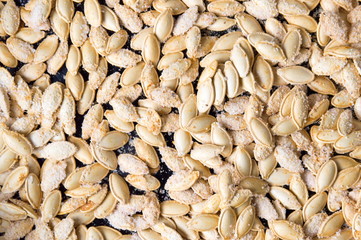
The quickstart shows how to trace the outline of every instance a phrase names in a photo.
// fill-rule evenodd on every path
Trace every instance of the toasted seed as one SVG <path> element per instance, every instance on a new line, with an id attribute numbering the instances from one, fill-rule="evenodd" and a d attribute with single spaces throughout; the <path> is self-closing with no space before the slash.
<path id="1" fill-rule="evenodd" d="M 311 71 L 304 67 L 298 66 L 290 66 L 292 67 L 288 67 L 282 68 L 277 70 L 277 74 L 281 76 L 286 82 L 293 84 L 306 84 L 312 82 L 314 79 L 314 75 Z"/>
<path id="2" fill-rule="evenodd" d="M 178 202 L 173 200 L 169 200 L 161 203 L 160 206 L 161 213 L 163 216 L 170 217 L 182 216 L 187 214 L 190 210 L 190 208 L 189 206 Z"/>
<path id="3" fill-rule="evenodd" d="M 61 205 L 61 192 L 58 190 L 54 190 L 48 194 L 45 198 L 42 204 L 41 208 L 42 216 L 42 220 L 46 222 L 47 222 L 57 215 L 58 211 L 59 212 Z"/>
<path id="4" fill-rule="evenodd" d="M 87 38 L 87 34 L 89 33 L 89 27 L 83 13 L 79 11 L 77 11 L 74 16 L 72 21 L 70 25 L 70 38 L 72 42 L 76 47 L 80 47 L 85 42 Z M 93 0 L 89 0 L 91 1 Z"/>
<path id="5" fill-rule="evenodd" d="M 156 135 L 155 135 L 151 132 L 145 127 L 138 124 L 136 126 L 136 131 L 140 138 L 148 144 L 152 146 L 161 147 L 165 146 L 166 145 L 165 142 L 163 135 L 160 133 Z"/>
<path id="6" fill-rule="evenodd" d="M 217 120 L 212 116 L 210 115 L 201 115 L 191 119 L 186 127 L 186 129 L 192 133 L 203 133 L 209 131 L 211 127 L 211 124 Z"/>
<path id="7" fill-rule="evenodd" d="M 124 179 L 119 175 L 115 173 L 112 173 L 109 178 L 109 181 L 111 192 L 116 199 L 121 202 L 125 204 L 129 202 L 130 196 L 129 188 L 128 187 Z"/>
<path id="8" fill-rule="evenodd" d="M 128 183 L 137 188 L 144 191 L 151 191 L 156 190 L 160 187 L 160 183 L 159 180 L 151 175 L 135 175 L 129 174 L 125 179 Z"/>
<path id="9" fill-rule="evenodd" d="M 351 167 L 340 171 L 338 174 L 336 179 L 332 187 L 337 190 L 345 190 L 348 188 L 349 188 L 359 180 L 361 173 L 359 166 L 354 166 L 356 167 Z"/>
<path id="10" fill-rule="evenodd" d="M 217 215 L 211 214 L 200 214 L 195 216 L 194 216 L 187 224 L 189 228 L 198 231 L 205 231 L 209 230 L 214 229 L 216 228 L 218 224 L 219 218 Z"/>
<path id="11" fill-rule="evenodd" d="M 279 200 L 286 208 L 296 210 L 300 208 L 301 206 L 299 202 L 295 196 L 291 192 L 284 188 L 280 187 L 271 187 L 270 191 L 270 195 L 274 198 Z"/>
<path id="12" fill-rule="evenodd" d="M 20 15 L 19 8 L 18 8 L 13 0 L 9 0 L 2 9 L 1 12 L 1 17 L 2 27 L 5 32 L 9 35 L 14 35 L 18 30 L 20 23 Z"/>
<path id="13" fill-rule="evenodd" d="M 18 38 L 14 37 L 11 37 L 6 40 L 6 44 L 11 54 L 18 60 L 25 63 L 29 63 L 29 62 L 33 61 L 34 57 L 34 53 L 35 51 L 32 46 L 28 43 Z"/>
<path id="14" fill-rule="evenodd" d="M 336 178 L 337 174 L 337 166 L 335 162 L 331 160 L 323 164 L 323 166 L 318 170 L 316 178 L 317 186 L 317 192 L 321 192 L 328 189 L 334 182 Z"/>
<path id="15" fill-rule="evenodd" d="M 272 42 L 262 41 L 260 41 L 255 43 L 255 46 L 257 50 L 264 58 L 269 59 L 273 59 L 277 61 L 281 61 L 285 60 L 286 57 L 281 47 L 276 44 Z"/>
<path id="16" fill-rule="evenodd" d="M 20 207 L 14 204 L 5 202 L 1 202 L 0 205 L 0 215 L 3 220 L 12 221 L 14 221 L 26 219 L 27 215 L 26 211 L 24 210 Z"/>
<path id="17" fill-rule="evenodd" d="M 116 32 L 120 30 L 120 27 L 119 20 L 116 14 L 109 8 L 107 6 L 101 5 L 100 8 L 101 8 L 101 12 L 102 18 L 101 25 L 105 28 L 111 31 Z"/>
<path id="18" fill-rule="evenodd" d="M 222 209 L 221 214 L 219 219 L 218 228 L 219 233 L 222 237 L 226 239 L 233 236 L 235 226 L 236 226 L 237 217 L 235 212 L 231 207 L 227 207 L 229 208 Z"/>
<path id="19" fill-rule="evenodd" d="M 306 15 L 288 15 L 290 16 L 285 16 L 285 18 L 289 23 L 297 26 L 302 27 L 308 31 L 308 32 L 312 33 L 317 31 L 317 23 L 313 17 Z"/>
<path id="20" fill-rule="evenodd" d="M 291 222 L 284 220 L 275 220 L 271 222 L 270 227 L 270 228 L 275 235 L 280 238 L 289 240 L 294 239 L 300 239 L 304 238 L 304 234 L 303 230 L 301 226 Z"/>
<path id="21" fill-rule="evenodd" d="M 327 202 L 327 193 L 323 192 L 316 194 L 310 198 L 309 199 L 305 204 L 303 208 L 303 217 L 305 221 L 307 220 L 315 214 L 321 211 L 325 206 Z"/>
<path id="22" fill-rule="evenodd" d="M 2 135 L 3 137 L 4 142 L 9 149 L 15 153 L 22 156 L 27 156 L 31 154 L 33 149 L 33 148 L 31 144 L 25 137 L 18 133 L 8 130 L 4 130 Z"/>
<path id="23" fill-rule="evenodd" d="M 14 166 L 14 164 L 18 161 L 16 153 L 12 152 L 10 149 L 6 148 L 1 152 L 0 153 L 0 163 L 1 161 L 0 168 L 0 173 L 3 173 L 10 169 L 10 168 Z"/>
<path id="24" fill-rule="evenodd" d="M 111 191 L 108 191 L 107 195 L 103 201 L 94 211 L 94 216 L 99 219 L 104 218 L 110 214 L 111 214 L 114 209 L 115 209 L 116 205 L 118 202 L 116 198 L 115 199 Z"/>
<path id="25" fill-rule="evenodd" d="M 18 62 L 16 58 L 12 55 L 8 48 L 5 44 L 6 43 L 1 42 L 0 45 L 0 62 L 4 65 L 8 67 L 9 67 L 13 68 L 17 66 Z"/>
<path id="26" fill-rule="evenodd" d="M 79 180 L 79 183 L 84 184 L 98 183 L 99 182 L 107 175 L 109 171 L 100 164 L 98 163 L 93 163 L 95 164 L 87 165 L 84 170 L 81 171 L 81 176 Z"/>
<path id="27" fill-rule="evenodd" d="M 56 51 L 59 43 L 58 41 L 58 37 L 55 35 L 50 35 L 44 39 L 40 44 L 36 50 L 34 54 L 34 62 L 36 63 L 40 63 L 46 61 L 52 57 Z"/>
<path id="28" fill-rule="evenodd" d="M 9 193 L 17 191 L 23 184 L 25 181 L 29 173 L 29 171 L 28 167 L 24 166 L 19 166 L 21 167 L 18 167 L 11 172 L 5 180 L 5 181 L 2 188 L 2 192 L 5 193 Z"/>
<path id="29" fill-rule="evenodd" d="M 272 135 L 268 127 L 260 120 L 256 118 L 252 118 L 250 121 L 249 125 L 250 131 L 255 139 L 257 141 L 262 144 L 266 146 L 270 146 L 270 148 L 273 144 Z"/>
<path id="30" fill-rule="evenodd" d="M 104 238 L 104 240 L 108 240 L 122 238 L 122 234 L 118 231 L 110 227 L 106 226 L 96 226 L 96 228 L 101 234 Z"/>
<path id="31" fill-rule="evenodd" d="M 166 181 L 165 188 L 166 190 L 175 191 L 183 191 L 189 189 L 196 181 L 199 177 L 199 172 L 195 171 L 187 172 L 189 171 L 179 171 L 175 173 Z"/>
<path id="32" fill-rule="evenodd" d="M 249 205 L 243 210 L 242 211 L 238 217 L 236 227 L 236 233 L 238 238 L 241 238 L 247 234 L 251 229 L 254 223 L 255 219 L 255 210 L 253 206 Z"/>
<path id="33" fill-rule="evenodd" d="M 115 153 L 112 151 L 104 150 L 94 144 L 91 144 L 91 147 L 92 153 L 97 162 L 98 162 L 104 167 L 110 170 L 115 170 L 117 166 L 117 159 Z"/>
<path id="34" fill-rule="evenodd" d="M 320 237 L 329 237 L 336 233 L 338 230 L 339 229 L 340 229 L 344 222 L 344 217 L 343 219 L 342 211 L 338 211 L 340 212 L 336 212 L 326 218 L 322 223 L 320 227 L 317 235 Z"/>
<path id="35" fill-rule="evenodd" d="M 172 12 L 171 9 L 165 9 L 165 10 L 161 12 L 161 13 L 157 18 L 154 25 L 154 33 L 157 37 L 160 42 L 164 42 L 170 35 L 172 31 L 174 23 L 174 20 L 172 16 Z"/>
<path id="36" fill-rule="evenodd" d="M 87 22 L 92 26 L 97 27 L 101 25 L 102 17 L 102 15 L 100 5 L 98 2 L 99 1 L 91 0 L 85 0 L 84 3 L 84 12 Z"/>

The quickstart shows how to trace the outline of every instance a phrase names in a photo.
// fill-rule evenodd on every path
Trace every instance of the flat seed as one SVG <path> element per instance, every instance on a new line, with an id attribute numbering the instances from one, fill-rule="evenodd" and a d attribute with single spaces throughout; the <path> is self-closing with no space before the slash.
<path id="1" fill-rule="evenodd" d="M 270 227 L 273 233 L 278 237 L 282 239 L 288 240 L 295 239 L 300 239 L 304 238 L 304 235 L 303 230 L 301 226 L 291 222 L 284 220 L 273 220 L 275 221 L 271 222 Z"/>
<path id="2" fill-rule="evenodd" d="M 291 24 L 301 27 L 305 29 L 309 32 L 312 33 L 317 31 L 317 23 L 313 17 L 306 15 L 291 15 L 289 16 L 285 16 L 285 19 Z"/>
<path id="3" fill-rule="evenodd" d="M 171 9 L 165 9 L 165 10 L 161 12 L 161 13 L 157 18 L 154 27 L 154 33 L 157 37 L 160 42 L 164 42 L 170 35 L 172 31 L 174 23 L 174 20 L 172 16 L 172 12 Z"/>
<path id="4" fill-rule="evenodd" d="M 264 58 L 269 59 L 273 59 L 277 61 L 281 61 L 285 60 L 286 57 L 281 47 L 274 43 L 265 41 L 260 41 L 254 44 L 257 50 Z"/>
<path id="5" fill-rule="evenodd" d="M 12 221 L 14 221 L 26 219 L 27 215 L 26 211 L 24 210 L 20 207 L 14 204 L 5 202 L 1 202 L 0 205 L 0 215 L 3 220 Z"/>
<path id="6" fill-rule="evenodd" d="M 166 145 L 165 142 L 163 135 L 160 133 L 156 135 L 155 135 L 151 132 L 145 127 L 138 124 L 136 126 L 136 131 L 140 138 L 144 141 L 152 146 L 161 147 L 162 147 Z"/>
<path id="7" fill-rule="evenodd" d="M 68 141 L 72 143 L 76 146 L 77 150 L 75 154 L 74 153 L 74 157 L 80 161 L 85 164 L 89 164 L 93 163 L 94 159 L 94 157 L 92 156 L 90 148 L 88 144 L 83 139 L 72 136 L 71 135 L 68 139 Z"/>
<path id="8" fill-rule="evenodd" d="M 329 237 L 336 233 L 341 227 L 344 223 L 344 219 L 342 213 L 342 211 L 339 211 L 327 217 L 322 223 L 319 229 L 318 234 L 319 237 Z"/>
<path id="9" fill-rule="evenodd" d="M 40 63 L 46 61 L 52 57 L 57 49 L 59 43 L 58 41 L 58 37 L 55 35 L 51 35 L 47 37 L 40 43 L 34 54 L 34 62 L 36 63 Z"/>
<path id="10" fill-rule="evenodd" d="M 210 115 L 201 115 L 196 117 L 195 117 L 189 121 L 188 125 L 186 127 L 187 130 L 193 133 L 201 133 L 209 131 L 211 128 L 211 124 L 217 120 L 212 116 Z"/>
<path id="11" fill-rule="evenodd" d="M 155 34 L 150 34 L 145 38 L 142 52 L 142 56 L 144 60 L 146 63 L 150 63 L 156 66 L 158 63 L 160 56 L 160 44 Z"/>
<path id="12" fill-rule="evenodd" d="M 86 184 L 97 183 L 101 181 L 108 173 L 109 171 L 100 164 L 98 163 L 93 163 L 95 164 L 87 165 L 85 168 L 82 172 L 79 181 L 82 184 Z"/>
<path id="13" fill-rule="evenodd" d="M 189 206 L 178 202 L 173 200 L 169 200 L 161 203 L 160 206 L 161 214 L 166 217 L 173 217 L 186 215 L 190 210 L 190 208 Z"/>
<path id="14" fill-rule="evenodd" d="M 123 146 L 128 142 L 129 138 L 129 137 L 127 134 L 116 131 L 110 131 L 99 141 L 98 145 L 105 150 L 115 150 L 122 147 Z"/>
<path id="15" fill-rule="evenodd" d="M 100 231 L 95 227 L 91 227 L 89 228 L 88 229 L 86 235 L 86 239 L 93 239 L 104 240 L 104 238 Z"/>
<path id="16" fill-rule="evenodd" d="M 144 191 L 151 191 L 156 190 L 160 187 L 160 183 L 159 180 L 151 175 L 135 175 L 129 174 L 125 179 L 128 183 L 137 188 Z"/>
<path id="17" fill-rule="evenodd" d="M 358 181 L 361 175 L 361 171 L 358 165 L 354 167 L 348 168 L 343 170 L 339 172 L 335 181 L 332 187 L 337 190 L 345 190 L 349 188 Z"/>
<path id="18" fill-rule="evenodd" d="M 250 121 L 249 125 L 250 131 L 255 139 L 257 141 L 262 144 L 266 146 L 270 146 L 270 148 L 273 144 L 272 135 L 268 127 L 260 120 L 256 118 L 252 118 Z"/>
<path id="19" fill-rule="evenodd" d="M 72 1 L 70 0 L 66 0 L 64 1 L 56 1 L 56 3 L 55 7 L 57 12 L 62 19 L 68 23 L 70 23 L 72 19 L 74 12 L 74 6 Z"/>
<path id="20" fill-rule="evenodd" d="M 327 200 L 327 193 L 325 192 L 320 192 L 322 193 L 318 193 L 311 197 L 305 204 L 303 208 L 303 217 L 305 221 L 307 220 L 315 214 L 319 212 L 326 206 Z"/>
<path id="21" fill-rule="evenodd" d="M 277 199 L 288 209 L 296 210 L 302 207 L 301 206 L 301 205 L 293 193 L 284 188 L 280 187 L 271 187 L 270 191 L 270 195 L 275 199 Z"/>
<path id="22" fill-rule="evenodd" d="M 6 66 L 9 67 L 13 68 L 17 66 L 18 62 L 16 58 L 12 55 L 7 46 L 2 42 L 0 44 L 0 62 Z"/>
<path id="23" fill-rule="evenodd" d="M 98 162 L 104 167 L 110 170 L 115 170 L 117 167 L 117 159 L 115 153 L 112 151 L 104 150 L 99 147 L 92 144 L 91 147 L 92 153 L 97 162 Z"/>
<path id="24" fill-rule="evenodd" d="M 111 31 L 116 32 L 120 30 L 120 27 L 119 20 L 116 14 L 109 8 L 106 6 L 102 5 L 100 6 L 101 10 L 102 18 L 101 25 L 105 28 Z"/>
<path id="25" fill-rule="evenodd" d="M 240 44 L 235 44 L 231 52 L 231 54 L 230 58 L 234 65 L 237 70 L 240 77 L 243 78 L 247 75 L 250 70 L 250 64 L 249 59 L 246 53 L 243 49 Z"/>
<path id="26" fill-rule="evenodd" d="M 96 226 L 96 228 L 101 234 L 104 238 L 104 240 L 108 240 L 122 238 L 122 234 L 118 231 L 110 227 L 106 226 Z"/>
<path id="27" fill-rule="evenodd" d="M 31 144 L 25 137 L 18 133 L 12 131 L 6 130 L 5 130 L 2 135 L 3 135 L 3 139 L 6 145 L 10 150 L 19 155 L 23 156 L 27 156 L 31 154 L 33 149 L 32 145 Z"/>
<path id="28" fill-rule="evenodd" d="M 61 201 L 62 197 L 61 196 L 61 192 L 58 190 L 54 190 L 48 194 L 45 198 L 42 204 L 41 208 L 42 216 L 42 220 L 46 222 L 47 222 L 57 215 L 58 211 L 59 212 L 61 205 Z"/>
<path id="29" fill-rule="evenodd" d="M 209 214 L 201 214 L 194 216 L 188 223 L 188 227 L 191 229 L 198 231 L 204 231 L 211 230 L 216 228 L 218 224 L 219 218 L 217 215 Z"/>
<path id="30" fill-rule="evenodd" d="M 255 219 L 255 210 L 253 206 L 247 206 L 240 214 L 238 217 L 236 227 L 236 233 L 238 238 L 241 238 L 247 234 L 251 229 L 254 223 Z"/>
<path id="31" fill-rule="evenodd" d="M 10 169 L 17 161 L 17 154 L 11 151 L 10 149 L 6 148 L 1 152 L 0 153 L 0 163 L 1 161 L 0 168 L 0 173 L 3 173 Z"/>
<path id="32" fill-rule="evenodd" d="M 192 136 L 187 132 L 182 129 L 178 129 L 174 134 L 174 143 L 176 150 L 177 148 L 178 154 L 179 156 L 183 156 L 185 155 L 191 150 L 193 142 L 192 140 Z"/>
<path id="33" fill-rule="evenodd" d="M 112 213 L 116 206 L 118 202 L 116 198 L 113 195 L 111 191 L 108 191 L 108 193 L 104 200 L 103 201 L 94 211 L 94 216 L 99 219 L 105 218 L 107 216 Z"/>
<path id="34" fill-rule="evenodd" d="M 219 218 L 218 229 L 220 235 L 225 239 L 229 238 L 233 236 L 235 227 L 236 225 L 237 217 L 235 212 L 231 207 L 227 207 L 229 208 L 222 209 L 221 214 Z"/>
<path id="35" fill-rule="evenodd" d="M 286 82 L 293 84 L 305 84 L 309 83 L 313 81 L 315 76 L 314 75 L 311 71 L 304 67 L 300 66 L 290 66 L 292 67 L 288 67 L 282 68 L 277 70 L 277 74 L 281 76 Z"/>
<path id="36" fill-rule="evenodd" d="M 321 192 L 328 189 L 334 182 L 336 178 L 337 174 L 337 166 L 335 162 L 331 160 L 328 161 L 322 165 L 322 167 L 318 170 L 316 178 L 317 186 L 317 192 Z"/>
<path id="37" fill-rule="evenodd" d="M 18 8 L 13 0 L 9 0 L 2 9 L 1 14 L 1 18 L 3 30 L 9 35 L 14 35 L 18 30 L 20 23 L 20 15 L 19 8 Z"/>
<path id="38" fill-rule="evenodd" d="M 100 5 L 97 0 L 85 0 L 84 3 L 84 13 L 86 18 L 88 22 L 91 26 L 97 27 L 101 25 L 102 17 L 102 15 Z"/>
<path id="39" fill-rule="evenodd" d="M 306 94 L 302 91 L 297 91 L 292 102 L 291 110 L 291 114 L 292 118 L 297 126 L 299 127 L 297 128 L 303 128 L 306 122 L 308 115 L 308 100 Z"/>
<path id="40" fill-rule="evenodd" d="M 119 175 L 115 173 L 112 173 L 109 178 L 109 182 L 111 191 L 114 197 L 119 201 L 125 204 L 129 202 L 130 196 L 129 188 L 128 187 L 125 180 Z"/>
<path id="41" fill-rule="evenodd" d="M 2 188 L 2 192 L 5 193 L 9 193 L 17 191 L 24 183 L 29 173 L 29 171 L 28 167 L 24 166 L 20 166 L 13 170 L 7 178 L 6 178 Z"/>
<path id="42" fill-rule="evenodd" d="M 215 96 L 213 83 L 211 78 L 209 78 L 203 82 L 198 86 L 197 99 L 197 108 L 200 113 L 205 113 L 210 109 L 213 104 Z"/>

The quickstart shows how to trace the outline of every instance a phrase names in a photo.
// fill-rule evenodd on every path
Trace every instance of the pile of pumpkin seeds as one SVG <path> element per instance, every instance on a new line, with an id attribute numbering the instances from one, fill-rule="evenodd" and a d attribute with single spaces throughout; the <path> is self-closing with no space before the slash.
<path id="1" fill-rule="evenodd" d="M 358 0 L 106 0 L 30 0 L 23 4 L 9 0 L 0 2 L 0 187 L 0 239 L 11 240 L 23 238 L 27 240 L 172 240 L 191 239 L 288 240 L 335 239 L 340 240 L 361 239 L 361 62 L 361 6 Z M 171 169 L 171 175 L 164 182 L 159 179 L 165 169 Z M 160 200 L 161 193 L 168 198 Z"/>

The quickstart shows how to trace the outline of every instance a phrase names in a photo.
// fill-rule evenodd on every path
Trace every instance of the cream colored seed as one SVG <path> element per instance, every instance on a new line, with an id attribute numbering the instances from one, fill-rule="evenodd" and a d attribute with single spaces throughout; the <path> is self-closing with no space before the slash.
<path id="1" fill-rule="evenodd" d="M 0 231 L 5 239 L 139 239 L 241 239 L 357 239 L 361 237 L 360 209 L 361 149 L 361 68 L 360 1 L 336 0 L 251 0 L 245 1 L 223 0 L 125 0 L 121 2 L 114 0 L 54 0 L 31 0 L 19 7 L 13 0 L 0 3 L 0 62 L 10 70 L 0 67 Z M 108 220 L 106 226 L 95 224 L 95 218 Z M 164 173 L 164 165 L 171 170 L 168 177 Z M 320 12 L 320 18 L 314 18 L 314 12 Z M 121 230 L 129 230 L 132 234 L 122 234 Z"/>

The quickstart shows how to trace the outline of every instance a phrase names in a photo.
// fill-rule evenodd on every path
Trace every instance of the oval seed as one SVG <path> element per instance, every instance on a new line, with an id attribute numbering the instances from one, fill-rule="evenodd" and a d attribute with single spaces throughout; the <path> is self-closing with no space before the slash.
<path id="1" fill-rule="evenodd" d="M 26 166 L 20 166 L 13 170 L 7 178 L 6 178 L 2 188 L 2 192 L 5 193 L 9 193 L 17 191 L 22 186 L 26 179 L 29 173 L 29 168 Z"/>
<path id="2" fill-rule="evenodd" d="M 337 173 L 337 166 L 335 162 L 331 160 L 329 160 L 321 166 L 322 167 L 318 170 L 316 178 L 317 185 L 317 192 L 321 192 L 328 189 L 333 184 L 336 179 Z"/>

